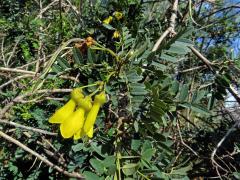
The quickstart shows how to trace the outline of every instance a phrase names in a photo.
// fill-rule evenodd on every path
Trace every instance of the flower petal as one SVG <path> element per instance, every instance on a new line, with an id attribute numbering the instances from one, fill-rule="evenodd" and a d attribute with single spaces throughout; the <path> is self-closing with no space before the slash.
<path id="1" fill-rule="evenodd" d="M 79 131 L 78 130 L 76 134 L 75 132 L 73 139 L 76 140 L 81 139 L 79 138 L 83 137 L 84 133 L 81 128 Z"/>
<path id="2" fill-rule="evenodd" d="M 82 129 L 84 122 L 84 112 L 85 112 L 81 107 L 74 112 L 60 125 L 60 129 L 61 135 L 65 138 L 69 138 L 73 136 L 75 134 L 81 129 Z"/>
<path id="3" fill-rule="evenodd" d="M 94 130 L 93 125 L 87 133 L 86 133 L 89 138 L 92 138 L 93 136 L 93 134 Z"/>
<path id="4" fill-rule="evenodd" d="M 71 115 L 73 112 L 76 106 L 76 104 L 71 98 L 64 106 L 59 109 L 50 117 L 49 122 L 52 123 L 63 123 L 65 119 L 67 119 L 69 115 Z"/>
<path id="5" fill-rule="evenodd" d="M 97 117 L 97 115 L 99 111 L 100 107 L 100 103 L 96 102 L 98 103 L 94 103 L 91 109 L 87 115 L 84 125 L 84 132 L 87 133 L 89 132 L 92 127 L 93 127 Z"/>

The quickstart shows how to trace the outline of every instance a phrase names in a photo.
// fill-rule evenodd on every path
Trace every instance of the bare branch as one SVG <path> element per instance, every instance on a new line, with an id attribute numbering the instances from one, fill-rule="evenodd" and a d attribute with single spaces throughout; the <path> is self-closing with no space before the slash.
<path id="1" fill-rule="evenodd" d="M 20 95 L 16 97 L 10 102 L 2 109 L 1 108 L 0 114 L 0 118 L 3 118 L 4 117 L 6 112 L 16 103 L 20 102 L 26 98 L 26 97 L 38 94 L 43 94 L 43 93 L 47 94 L 52 93 L 67 93 L 72 91 L 72 89 L 51 89 L 53 90 L 47 89 L 42 89 L 44 90 L 39 90 L 33 93 L 34 92 L 29 93 L 26 93 L 22 95 Z"/>
<path id="2" fill-rule="evenodd" d="M 169 26 L 165 31 L 160 37 L 154 45 L 153 50 L 152 48 L 152 52 L 156 51 L 159 47 L 162 41 L 166 38 L 169 33 L 172 33 L 170 34 L 174 35 L 176 34 L 175 29 L 176 20 L 177 16 L 178 2 L 178 0 L 175 0 L 172 7 L 172 14 L 171 14 Z"/>
<path id="3" fill-rule="evenodd" d="M 193 154 L 199 157 L 198 153 L 195 151 L 189 146 L 184 142 L 182 137 L 180 128 L 179 123 L 177 120 L 177 125 L 178 131 L 180 138 L 182 144 L 192 152 L 195 153 Z"/>
<path id="4" fill-rule="evenodd" d="M 13 126 L 19 128 L 35 132 L 39 133 L 53 136 L 57 136 L 57 133 L 53 133 L 45 130 L 40 129 L 27 126 L 16 123 L 11 121 L 5 120 L 0 119 L 0 124 L 5 124 Z"/>
<path id="5" fill-rule="evenodd" d="M 193 47 L 189 47 L 196 56 L 205 64 L 206 64 L 207 68 L 208 67 L 215 75 L 216 73 L 212 67 L 213 64 L 198 51 Z M 236 100 L 240 105 L 240 98 L 237 91 L 234 89 L 232 85 L 229 85 L 231 86 L 227 88 L 228 90 L 231 94 Z"/>
<path id="6" fill-rule="evenodd" d="M 15 139 L 1 131 L 0 132 L 0 136 L 7 140 L 8 141 L 15 144 L 24 150 L 33 155 L 50 167 L 53 168 L 58 171 L 69 177 L 71 177 L 80 179 L 84 179 L 84 178 L 81 174 L 74 172 L 71 173 L 54 164 L 50 161 L 46 159 L 46 158 L 42 156 L 38 153 L 34 151 L 25 145 L 23 144 L 19 141 Z"/>

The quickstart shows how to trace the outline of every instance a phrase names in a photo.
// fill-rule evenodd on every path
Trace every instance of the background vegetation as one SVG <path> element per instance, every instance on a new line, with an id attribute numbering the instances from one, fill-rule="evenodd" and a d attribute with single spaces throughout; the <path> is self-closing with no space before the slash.
<path id="1" fill-rule="evenodd" d="M 85 177 L 87 179 L 203 179 L 240 179 L 240 149 L 238 123 L 240 98 L 237 92 L 239 81 L 240 64 L 238 44 L 240 19 L 239 14 L 240 5 L 237 1 L 209 0 L 191 0 L 187 1 L 169 0 L 154 1 L 148 0 L 27 0 L 5 0 L 0 2 L 0 99 L 1 103 L 0 122 L 0 179 L 61 179 Z M 99 114 L 92 139 L 85 138 L 81 140 L 63 139 L 59 133 L 59 127 L 48 123 L 48 119 L 54 111 L 67 101 L 72 88 L 90 84 L 97 81 L 104 81 L 109 99 Z M 96 46 L 82 47 L 81 41 L 90 36 L 103 47 L 97 50 Z M 85 88 L 85 94 L 95 91 L 93 87 Z M 102 23 L 109 16 L 114 17 L 110 23 Z M 116 12 L 122 13 L 123 17 L 119 19 L 115 17 Z M 119 37 L 112 35 L 117 31 L 121 33 Z"/>

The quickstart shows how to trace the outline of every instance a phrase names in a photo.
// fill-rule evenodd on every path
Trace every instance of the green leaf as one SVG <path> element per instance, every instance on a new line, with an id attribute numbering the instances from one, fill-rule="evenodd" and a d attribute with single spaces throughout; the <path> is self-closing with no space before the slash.
<path id="1" fill-rule="evenodd" d="M 81 53 L 79 49 L 74 47 L 72 50 L 73 52 L 73 58 L 75 63 L 79 65 L 83 64 L 84 60 L 83 62 L 83 58 Z"/>
<path id="2" fill-rule="evenodd" d="M 150 149 L 145 150 L 142 154 L 141 158 L 145 160 L 146 162 L 150 162 L 151 159 L 155 151 L 156 150 L 152 148 L 148 148 Z"/>
<path id="3" fill-rule="evenodd" d="M 200 114 L 209 115 L 210 114 L 208 110 L 204 107 L 200 106 L 202 105 L 194 104 L 186 103 L 183 103 L 179 104 L 180 106 L 191 109 L 191 110 Z"/>
<path id="4" fill-rule="evenodd" d="M 141 141 L 139 140 L 132 139 L 131 144 L 131 149 L 135 151 L 137 151 L 139 148 L 141 144 Z"/>
<path id="5" fill-rule="evenodd" d="M 140 76 L 134 71 L 130 72 L 128 73 L 130 74 L 127 74 L 128 81 L 131 82 L 137 82 L 141 80 L 142 78 L 142 76 Z"/>
<path id="6" fill-rule="evenodd" d="M 211 110 L 213 107 L 215 103 L 215 97 L 213 93 L 211 93 L 211 96 L 208 100 L 208 110 Z"/>
<path id="7" fill-rule="evenodd" d="M 173 56 L 168 55 L 163 53 L 164 54 L 161 54 L 160 58 L 167 61 L 175 63 L 177 62 L 177 58 Z"/>
<path id="8" fill-rule="evenodd" d="M 66 59 L 59 57 L 58 56 L 57 61 L 59 65 L 62 69 L 66 69 L 71 67 L 67 61 Z"/>
<path id="9" fill-rule="evenodd" d="M 236 179 L 240 179 L 240 172 L 233 172 L 233 174 Z"/>
<path id="10" fill-rule="evenodd" d="M 209 113 L 208 109 L 200 105 L 196 104 L 191 104 L 191 109 L 196 112 L 202 114 L 208 115 L 211 113 Z"/>
<path id="11" fill-rule="evenodd" d="M 184 86 L 183 84 L 180 92 L 179 99 L 180 102 L 184 102 L 188 96 L 188 92 L 189 86 L 188 84 L 184 84 Z"/>
<path id="12" fill-rule="evenodd" d="M 83 175 L 84 175 L 87 180 L 100 180 L 99 176 L 97 176 L 97 175 L 93 173 L 88 171 L 84 171 Z"/>
<path id="13" fill-rule="evenodd" d="M 194 104 L 200 103 L 200 102 L 204 96 L 205 96 L 206 92 L 205 90 L 201 90 L 199 91 L 195 91 L 193 94 L 192 99 L 192 103 L 196 103 Z"/>
<path id="14" fill-rule="evenodd" d="M 63 70 L 59 65 L 55 64 L 53 64 L 52 67 L 52 71 L 58 73 L 62 72 Z"/>
<path id="15" fill-rule="evenodd" d="M 91 158 L 90 163 L 94 169 L 95 169 L 97 173 L 102 174 L 104 173 L 104 166 L 102 162 L 100 160 L 96 159 L 92 159 Z"/>
<path id="16" fill-rule="evenodd" d="M 109 30 L 117 30 L 109 24 L 103 24 L 104 27 Z"/>
<path id="17" fill-rule="evenodd" d="M 175 80 L 172 84 L 171 89 L 174 94 L 176 94 L 178 92 L 179 88 L 179 82 Z"/>
<path id="18" fill-rule="evenodd" d="M 93 53 L 91 49 L 89 48 L 88 47 L 87 54 L 87 58 L 89 63 L 93 63 L 94 62 Z"/>
<path id="19" fill-rule="evenodd" d="M 133 175 L 133 174 L 137 172 L 138 168 L 139 165 L 136 163 L 130 163 L 128 164 L 127 164 L 122 167 L 123 173 L 127 176 Z"/>
<path id="20" fill-rule="evenodd" d="M 103 162 L 104 167 L 109 167 L 115 165 L 115 160 L 116 160 L 115 156 L 108 156 L 103 160 L 102 164 Z"/>
<path id="21" fill-rule="evenodd" d="M 152 61 L 151 65 L 153 66 L 158 70 L 165 71 L 167 67 L 164 65 L 158 62 L 154 61 Z"/>
<path id="22" fill-rule="evenodd" d="M 81 151 L 84 147 L 84 144 L 83 143 L 79 143 L 77 144 L 72 146 L 72 150 L 75 152 Z"/>
<path id="23" fill-rule="evenodd" d="M 193 170 L 192 169 L 192 165 L 191 164 L 189 165 L 188 166 L 177 169 L 173 169 L 171 172 L 171 174 L 176 175 L 187 175 L 187 171 Z"/>

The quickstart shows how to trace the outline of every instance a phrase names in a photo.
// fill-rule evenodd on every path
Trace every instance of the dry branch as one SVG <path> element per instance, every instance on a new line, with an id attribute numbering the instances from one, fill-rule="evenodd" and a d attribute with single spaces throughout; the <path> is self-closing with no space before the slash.
<path id="1" fill-rule="evenodd" d="M 17 140 L 8 135 L 1 131 L 0 132 L 0 136 L 7 140 L 8 141 L 15 144 L 24 150 L 33 155 L 50 167 L 53 168 L 58 171 L 69 177 L 81 179 L 85 179 L 84 178 L 81 174 L 74 172 L 71 173 L 54 164 L 50 161 L 46 159 L 46 158 L 42 156 L 38 153 L 34 151 L 28 147 Z"/>
<path id="2" fill-rule="evenodd" d="M 57 93 L 68 93 L 72 91 L 72 89 L 51 89 L 53 90 L 47 89 L 42 89 L 44 90 L 39 90 L 33 93 L 33 92 L 22 94 L 24 95 L 20 95 L 16 97 L 3 108 L 1 109 L 0 114 L 0 118 L 2 118 L 6 115 L 5 114 L 15 103 L 22 102 L 26 97 L 38 94 L 42 94 Z"/>
<path id="3" fill-rule="evenodd" d="M 0 119 L 0 124 L 5 124 L 13 126 L 19 128 L 35 132 L 39 133 L 53 136 L 57 136 L 57 133 L 53 133 L 45 130 L 40 129 L 27 126 L 16 123 L 11 121 L 5 120 Z"/>
<path id="4" fill-rule="evenodd" d="M 216 74 L 216 73 L 212 67 L 212 63 L 206 58 L 196 49 L 193 47 L 189 47 L 192 51 L 205 65 L 215 74 Z M 240 105 L 240 98 L 237 91 L 231 86 L 233 85 L 231 85 L 227 88 L 230 93 L 236 100 Z"/>
<path id="5" fill-rule="evenodd" d="M 172 14 L 171 14 L 169 26 L 165 31 L 160 37 L 154 45 L 153 50 L 152 48 L 152 52 L 156 51 L 159 47 L 162 41 L 166 38 L 169 33 L 172 33 L 170 34 L 174 35 L 176 34 L 175 29 L 176 20 L 177 16 L 178 2 L 178 0 L 175 0 L 172 7 Z"/>

